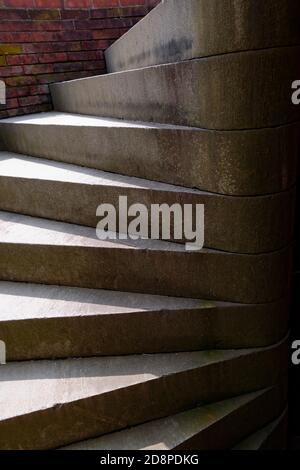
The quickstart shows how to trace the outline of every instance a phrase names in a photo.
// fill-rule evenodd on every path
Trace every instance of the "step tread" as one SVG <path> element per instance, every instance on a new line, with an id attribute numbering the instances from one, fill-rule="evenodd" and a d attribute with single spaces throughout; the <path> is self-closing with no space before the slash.
<path id="1" fill-rule="evenodd" d="M 125 388 L 182 372 L 196 369 L 247 355 L 257 350 L 232 350 L 224 351 L 210 351 L 164 354 L 123 356 L 113 357 L 51 360 L 53 361 L 26 361 L 6 364 L 1 373 L 0 421 L 50 408 L 56 408 L 60 406 L 90 397 L 106 394 L 118 389 Z"/>
<path id="2" fill-rule="evenodd" d="M 22 360 L 101 356 L 192 351 L 215 349 L 239 349 L 251 347 L 265 347 L 280 340 L 287 330 L 286 313 L 289 305 L 285 299 L 275 303 L 256 305 L 164 296 L 97 289 L 57 286 L 54 282 L 50 285 L 0 281 L 0 339 L 8 345 L 6 362 Z"/>
<path id="3" fill-rule="evenodd" d="M 233 413 L 240 408 L 254 400 L 270 389 L 260 391 L 243 395 L 211 404 L 202 406 L 162 419 L 156 420 L 127 429 L 71 445 L 63 448 L 65 450 L 171 450 L 201 432 Z"/>
<path id="4" fill-rule="evenodd" d="M 119 188 L 130 188 L 146 190 L 161 191 L 195 194 L 196 195 L 211 194 L 199 190 L 182 187 L 134 177 L 132 177 L 84 167 L 67 163 L 56 162 L 52 160 L 28 156 L 6 151 L 0 151 L 0 177 L 22 178 L 40 180 L 65 182 L 69 183 L 90 185 L 102 187 L 103 186 L 109 186 Z M 222 198 L 222 195 L 214 195 L 214 197 Z"/>
<path id="5" fill-rule="evenodd" d="M 49 159 L 107 171 L 210 191 L 214 193 L 244 196 L 275 193 L 290 188 L 295 182 L 297 152 L 293 147 L 298 140 L 298 129 L 296 125 L 284 128 L 242 132 L 225 132 L 212 131 L 195 128 L 159 125 L 148 123 L 141 123 L 142 129 L 137 122 L 55 112 L 50 112 L 0 120 L 0 135 L 6 149 L 16 153 Z M 284 139 L 290 143 L 282 153 L 278 140 Z M 103 127 L 111 124 L 114 127 Z"/>
<path id="6" fill-rule="evenodd" d="M 93 315 L 109 315 L 136 312 L 189 309 L 213 308 L 220 305 L 232 305 L 226 303 L 192 299 L 150 295 L 144 294 L 102 290 L 32 284 L 7 282 L 1 281 L 0 286 L 0 321 L 11 321 L 31 318 L 79 317 Z"/>
<path id="7" fill-rule="evenodd" d="M 139 249 L 159 251 L 185 252 L 185 245 L 163 241 L 147 239 L 131 240 L 101 240 L 97 238 L 96 232 L 95 228 L 86 227 L 68 223 L 60 222 L 34 217 L 7 212 L 0 211 L 0 243 L 24 244 L 37 245 L 73 246 L 100 248 L 131 249 Z M 202 252 L 214 251 L 203 249 Z"/>
<path id="8" fill-rule="evenodd" d="M 201 129 L 196 127 L 185 126 L 170 124 L 150 122 L 136 121 L 126 119 L 122 119 L 105 117 L 73 113 L 68 113 L 56 111 L 51 111 L 49 112 L 32 114 L 2 119 L 0 124 L 40 125 L 53 126 L 69 126 L 109 128 L 129 128 L 148 130 L 146 129 L 169 130 L 189 130 L 193 131 L 197 130 L 201 131 Z"/>
<path id="9" fill-rule="evenodd" d="M 98 238 L 95 228 L 36 217 L 10 212 L 0 211 L 0 243 L 23 244 L 27 244 L 36 246 L 41 245 L 100 248 L 105 249 L 118 249 L 156 251 L 160 252 L 185 253 L 186 255 L 205 254 L 215 254 L 223 257 L 253 259 L 263 258 L 286 252 L 286 248 L 269 253 L 255 254 L 228 252 L 210 248 L 202 248 L 199 252 L 191 251 L 193 252 L 186 251 L 185 245 L 178 243 L 161 240 L 141 238 L 137 240 L 133 240 L 129 238 L 125 240 L 112 238 L 103 240 Z M 106 235 L 111 234 L 111 237 L 116 238 L 118 234 L 111 232 L 105 232 Z"/>

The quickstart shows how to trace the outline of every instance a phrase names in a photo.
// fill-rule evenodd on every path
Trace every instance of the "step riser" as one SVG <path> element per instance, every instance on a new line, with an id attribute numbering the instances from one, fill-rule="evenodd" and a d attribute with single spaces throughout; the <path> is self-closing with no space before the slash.
<path id="1" fill-rule="evenodd" d="M 105 289 L 175 296 L 249 303 L 258 303 L 271 302 L 285 297 L 289 289 L 292 257 L 290 249 L 267 255 L 233 255 L 222 253 L 201 251 L 197 252 L 165 251 L 91 247 L 36 245 L 23 244 L 20 232 L 20 243 L 0 243 L 0 275 L 2 280 Z"/>
<path id="2" fill-rule="evenodd" d="M 199 127 L 209 129 L 227 130 L 263 128 L 287 124 L 300 120 L 300 107 L 293 104 L 291 98 L 292 93 L 291 85 L 300 74 L 299 47 L 291 47 L 226 55 L 160 66 L 55 84 L 50 86 L 55 110 L 94 115 Z"/>
<path id="3" fill-rule="evenodd" d="M 198 204 L 205 204 L 205 247 L 239 253 L 263 253 L 277 250 L 287 246 L 293 239 L 293 220 L 295 200 L 295 190 L 272 196 L 249 198 L 238 198 L 226 197 L 210 194 L 199 194 L 141 189 L 101 186 L 54 181 L 0 176 L 0 209 L 7 211 L 94 227 L 100 222 L 101 218 L 96 216 L 97 207 L 101 204 L 106 203 L 112 204 L 117 210 L 117 216 L 119 221 L 119 196 L 128 196 L 128 207 L 135 203 L 143 204 L 151 215 L 151 204 L 168 204 L 171 208 L 172 204 L 179 204 L 184 214 L 184 204 L 190 204 L 194 207 Z M 172 225 L 171 240 L 174 240 L 174 230 Z M 147 233 L 151 234 L 151 223 Z M 160 222 L 160 233 L 163 226 Z M 232 229 L 239 226 L 238 231 Z M 184 235 L 184 225 L 181 231 Z M 181 241 L 190 241 L 183 238 Z"/>
<path id="4" fill-rule="evenodd" d="M 254 131 L 216 132 L 201 130 L 184 130 L 102 127 L 62 125 L 35 125 L 0 121 L 0 133 L 9 151 L 88 167 L 118 173 L 225 194 L 234 195 L 250 195 L 269 194 L 286 190 L 295 184 L 299 145 L 299 124 L 279 128 Z"/>
<path id="5" fill-rule="evenodd" d="M 288 331 L 289 304 L 286 300 L 273 304 L 246 306 L 219 306 L 190 310 L 177 310 L 143 311 L 125 314 L 112 314 L 47 318 L 27 320 L 10 320 L 0 322 L 0 338 L 9 346 L 7 350 L 7 361 L 59 358 L 119 355 L 189 351 L 212 349 L 237 349 L 269 346 L 279 341 Z"/>
<path id="6" fill-rule="evenodd" d="M 297 20 L 300 14 L 299 4 L 293 0 L 266 0 L 259 2 L 240 0 L 222 2 L 222 9 L 219 0 L 169 0 L 162 3 L 126 34 L 106 50 L 105 54 L 108 71 L 113 72 L 184 60 L 237 51 L 267 48 L 277 46 L 286 46 L 300 43 L 300 36 Z"/>
<path id="7" fill-rule="evenodd" d="M 242 436 L 247 436 L 270 421 L 276 418 L 286 404 L 286 391 L 284 387 L 276 386 L 276 387 L 262 391 L 257 394 L 237 397 L 232 400 L 219 402 L 205 407 L 198 408 L 160 420 L 153 421 L 133 428 L 79 443 L 63 448 L 63 450 L 155 450 L 163 451 L 168 450 L 223 450 L 231 448 Z"/>
<path id="8" fill-rule="evenodd" d="M 274 348 L 253 352 L 238 358 L 201 367 L 153 379 L 143 383 L 117 389 L 113 392 L 82 399 L 25 415 L 2 421 L 0 425 L 0 449 L 50 449 L 118 430 L 126 427 L 173 414 L 198 405 L 202 402 L 211 402 L 265 388 L 276 384 L 286 371 L 287 348 L 285 342 Z M 137 407 L 137 403 L 146 405 Z M 47 433 L 40 431 L 46 429 Z"/>

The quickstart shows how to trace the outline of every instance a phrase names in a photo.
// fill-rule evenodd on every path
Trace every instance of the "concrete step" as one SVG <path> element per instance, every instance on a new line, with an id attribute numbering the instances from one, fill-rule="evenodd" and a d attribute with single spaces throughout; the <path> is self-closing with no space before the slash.
<path id="1" fill-rule="evenodd" d="M 46 449 L 55 448 L 115 431 L 151 420 L 171 415 L 203 403 L 211 402 L 254 391 L 274 385 L 286 374 L 287 356 L 287 340 L 269 348 L 263 349 L 216 351 L 112 357 L 20 362 L 8 364 L 1 369 L 0 432 L 0 449 Z"/>
<path id="2" fill-rule="evenodd" d="M 146 17 L 106 50 L 105 54 L 108 71 L 113 72 L 144 67 L 159 64 L 173 62 L 238 51 L 243 51 L 268 48 L 276 46 L 286 46 L 300 43 L 300 35 L 298 21 L 300 14 L 300 4 L 294 0 L 266 0 L 258 2 L 247 0 L 223 1 L 221 6 L 219 0 L 165 0 L 149 13 Z"/>
<path id="3" fill-rule="evenodd" d="M 298 60 L 300 47 L 295 46 L 221 55 L 203 59 L 195 59 L 188 61 L 151 67 L 53 84 L 50 86 L 55 110 L 59 111 L 125 119 L 173 124 L 220 130 L 256 129 L 283 125 L 300 120 L 300 107 L 293 104 L 291 98 L 291 85 L 300 74 L 300 64 Z"/>
<path id="4" fill-rule="evenodd" d="M 299 124 L 276 128 L 248 131 L 213 131 L 195 128 L 137 122 L 72 114 L 50 112 L 0 120 L 0 135 L 8 151 L 70 163 L 126 175 L 140 177 L 188 187 L 192 187 L 216 193 L 245 196 L 250 195 L 270 194 L 287 190 L 295 184 L 296 180 L 299 145 Z"/>
<path id="5" fill-rule="evenodd" d="M 237 349 L 253 347 L 264 347 L 278 342 L 288 331 L 289 302 L 287 300 L 269 304 L 253 305 L 244 305 L 194 299 L 177 298 L 99 290 L 5 282 L 0 282 L 0 338 L 7 346 L 7 361 L 96 356 L 119 355 L 145 353 L 174 352 L 210 349 Z"/>
<path id="6" fill-rule="evenodd" d="M 95 215 L 100 204 L 109 203 L 115 207 L 119 221 L 119 196 L 127 196 L 127 208 L 135 204 L 144 204 L 150 216 L 152 204 L 172 206 L 177 203 L 185 214 L 185 204 L 192 205 L 195 209 L 197 204 L 205 204 L 205 247 L 239 253 L 264 253 L 280 249 L 288 245 L 293 240 L 295 190 L 262 197 L 231 197 L 130 177 L 80 167 L 6 152 L 0 152 L 0 209 L 3 210 L 93 227 L 101 220 Z M 189 242 L 184 236 L 185 228 L 182 223 L 182 237 L 175 241 Z M 174 224 L 172 224 L 171 240 L 174 240 Z M 161 220 L 159 224 L 161 239 L 163 226 Z M 151 224 L 149 220 L 148 233 L 151 238 Z M 240 227 L 238 231 L 232 229 L 236 226 Z M 118 223 L 116 230 L 122 230 Z"/>
<path id="7" fill-rule="evenodd" d="M 192 450 L 224 450 L 229 448 L 238 440 L 277 417 L 285 405 L 286 401 L 286 394 L 279 386 L 228 399 L 224 401 L 203 406 L 171 416 L 97 438 L 74 444 L 63 448 L 65 450 L 147 450 L 151 451 Z"/>
<path id="8" fill-rule="evenodd" d="M 287 444 L 287 428 L 288 414 L 286 409 L 283 414 L 276 420 L 261 430 L 253 434 L 244 440 L 239 444 L 233 448 L 233 450 L 246 451 L 251 450 L 286 450 Z"/>
<path id="9" fill-rule="evenodd" d="M 258 255 L 241 255 L 206 249 L 198 251 L 186 251 L 185 245 L 162 241 L 141 239 L 137 240 L 101 240 L 97 237 L 95 229 L 0 211 L 0 272 L 1 280 L 117 290 L 183 297 L 190 297 L 246 303 L 258 303 L 271 302 L 284 298 L 290 287 L 290 280 L 292 253 L 291 247 L 271 253 Z M 105 236 L 116 236 L 118 234 L 103 232 Z"/>

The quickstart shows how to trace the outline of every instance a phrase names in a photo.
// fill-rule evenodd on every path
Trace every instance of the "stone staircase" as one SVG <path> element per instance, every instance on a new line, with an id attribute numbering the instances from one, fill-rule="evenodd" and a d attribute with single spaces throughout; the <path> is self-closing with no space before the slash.
<path id="1" fill-rule="evenodd" d="M 221 13 L 216 0 L 165 0 L 106 52 L 110 74 L 51 85 L 54 112 L 2 120 L 0 124 L 1 151 L 0 156 L 0 339 L 6 342 L 8 364 L 1 367 L 0 412 L 0 449 L 238 449 L 284 448 L 286 436 L 288 326 L 296 172 L 299 134 L 299 110 L 290 103 L 290 83 L 300 75 L 298 30 L 294 25 L 299 8 L 293 0 L 268 0 L 255 5 L 245 0 L 226 1 Z M 182 240 L 99 240 L 96 235 L 96 208 L 103 202 L 116 205 L 119 195 L 127 195 L 129 204 L 205 204 L 205 248 L 197 252 L 186 251 Z M 253 18 L 258 19 L 257 34 L 252 34 Z"/>

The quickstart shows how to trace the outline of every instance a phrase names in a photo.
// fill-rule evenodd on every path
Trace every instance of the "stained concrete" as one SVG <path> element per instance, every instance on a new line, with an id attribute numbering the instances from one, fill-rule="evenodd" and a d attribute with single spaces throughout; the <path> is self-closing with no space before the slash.
<path id="1" fill-rule="evenodd" d="M 243 395 L 220 402 L 200 407 L 175 415 L 97 438 L 67 446 L 62 450 L 147 450 L 151 451 L 190 450 L 220 450 L 230 448 L 241 436 L 245 436 L 277 417 L 285 405 L 286 401 L 286 393 L 279 386 L 250 394 Z"/>
<path id="2" fill-rule="evenodd" d="M 287 408 L 282 415 L 276 420 L 271 423 L 267 426 L 253 434 L 234 447 L 233 450 L 243 451 L 274 450 L 286 450 L 287 442 L 288 410 L 287 412 Z"/>
<path id="3" fill-rule="evenodd" d="M 220 132 L 194 128 L 119 120 L 106 118 L 51 112 L 0 120 L 0 135 L 10 151 L 122 174 L 170 183 L 228 195 L 251 195 L 270 194 L 286 190 L 295 184 L 299 145 L 299 124 L 275 128 L 247 131 Z"/>
<path id="4" fill-rule="evenodd" d="M 259 197 L 231 197 L 140 179 L 80 167 L 6 152 L 0 152 L 0 209 L 40 217 L 89 226 L 96 227 L 100 219 L 96 214 L 99 204 L 108 203 L 114 206 L 119 218 L 119 195 L 128 197 L 128 207 L 136 203 L 143 204 L 151 215 L 152 204 L 166 204 L 170 207 L 177 203 L 185 211 L 184 204 L 190 204 L 195 208 L 197 204 L 205 204 L 205 247 L 239 253 L 264 253 L 284 248 L 293 240 L 294 226 L 295 190 Z M 184 237 L 184 226 L 182 226 L 183 237 L 179 241 L 188 242 Z M 172 223 L 171 235 L 173 240 L 174 232 Z M 149 235 L 151 232 L 151 224 L 149 220 Z M 118 223 L 117 230 L 121 229 Z"/>
<path id="5" fill-rule="evenodd" d="M 7 361 L 22 360 L 114 355 L 186 351 L 206 349 L 231 349 L 268 346 L 277 342 L 287 333 L 289 304 L 288 299 L 274 303 L 257 305 L 244 305 L 202 300 L 166 297 L 120 292 L 16 283 L 0 282 L 0 337 L 7 345 Z"/>
<path id="6" fill-rule="evenodd" d="M 7 212 L 0 212 L 0 272 L 1 280 L 63 285 L 79 287 L 97 288 L 183 297 L 190 297 L 246 303 L 258 303 L 271 302 L 282 298 L 289 292 L 292 255 L 292 247 L 270 253 L 258 255 L 235 254 L 206 249 L 190 252 L 186 251 L 184 245 L 156 240 L 98 240 L 95 229 L 76 225 L 19 215 Z"/>
<path id="7" fill-rule="evenodd" d="M 157 66 L 58 83 L 50 86 L 55 111 L 79 113 L 99 116 L 191 126 L 217 130 L 234 130 L 264 128 L 283 125 L 300 120 L 300 107 L 293 104 L 291 98 L 291 85 L 296 77 L 300 76 L 300 64 L 298 60 L 300 47 L 295 46 L 221 55 L 203 59 L 194 59 L 189 61 Z"/>
<path id="8" fill-rule="evenodd" d="M 105 55 L 108 71 L 114 72 L 160 64 L 179 61 L 232 52 L 300 44 L 300 33 L 298 20 L 300 13 L 300 6 L 298 1 L 292 0 L 221 0 L 165 0 L 154 9 L 142 20 L 106 50 Z"/>
<path id="9" fill-rule="evenodd" d="M 0 449 L 48 449 L 86 439 L 122 429 L 126 427 L 173 414 L 206 402 L 213 402 L 275 385 L 286 372 L 288 343 L 284 341 L 270 348 L 261 349 L 222 351 L 211 351 L 188 353 L 127 356 L 100 358 L 74 359 L 55 361 L 35 361 L 11 363 L 1 369 L 0 442 Z"/>

